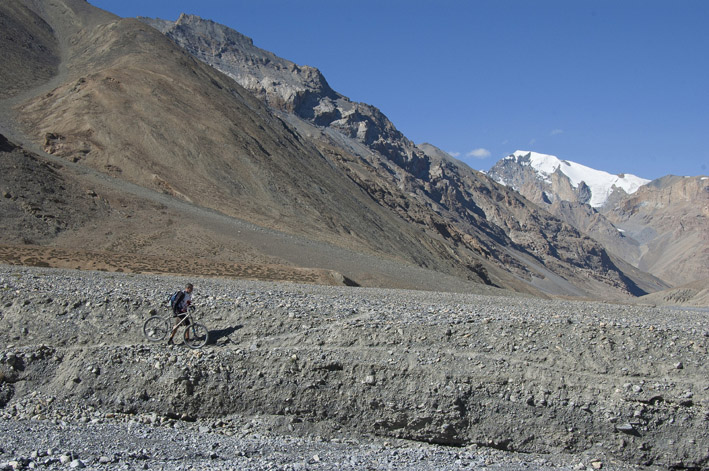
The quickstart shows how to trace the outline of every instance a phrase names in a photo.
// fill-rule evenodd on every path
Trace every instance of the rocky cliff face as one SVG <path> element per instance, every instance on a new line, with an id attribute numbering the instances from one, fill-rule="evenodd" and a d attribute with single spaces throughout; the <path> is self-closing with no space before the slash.
<path id="1" fill-rule="evenodd" d="M 525 151 L 517 151 L 497 163 L 487 174 L 494 180 L 517 189 L 524 194 L 529 194 L 532 200 L 540 204 L 550 204 L 556 201 L 576 202 L 589 205 L 598 209 L 605 207 L 608 203 L 629 194 L 633 194 L 641 186 L 650 181 L 630 174 L 614 175 L 573 162 L 559 159 L 555 156 Z"/>
<path id="2" fill-rule="evenodd" d="M 588 188 L 585 184 L 577 188 L 573 188 L 569 179 L 558 169 L 552 173 L 544 176 L 540 175 L 536 169 L 530 165 L 530 153 L 518 156 L 512 155 L 497 162 L 487 174 L 494 180 L 516 190 L 533 202 L 541 206 L 550 205 L 557 201 L 565 201 L 577 203 L 587 203 L 590 199 Z"/>

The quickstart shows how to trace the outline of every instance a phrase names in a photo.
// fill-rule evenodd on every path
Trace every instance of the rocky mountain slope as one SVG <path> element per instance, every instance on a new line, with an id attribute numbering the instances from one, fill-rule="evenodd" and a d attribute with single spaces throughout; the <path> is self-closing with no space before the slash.
<path id="1" fill-rule="evenodd" d="M 704 176 L 688 177 L 667 176 L 653 181 L 639 188 L 637 192 L 618 201 L 603 210 L 603 214 L 628 237 L 638 241 L 641 249 L 641 257 L 636 265 L 642 270 L 652 273 L 676 286 L 709 278 L 709 177 Z"/>
<path id="2" fill-rule="evenodd" d="M 25 90 L 45 82 L 58 73 L 58 67 L 60 62 L 59 51 L 51 26 L 39 16 L 20 2 L 1 2 L 0 7 L 0 44 L 14 46 L 0 48 L 0 61 L 3 65 L 0 69 L 0 99 L 14 96 Z"/>
<path id="3" fill-rule="evenodd" d="M 488 173 L 492 178 L 515 189 L 556 216 L 602 243 L 609 250 L 640 269 L 649 272 L 673 285 L 680 285 L 707 278 L 709 271 L 709 177 L 665 177 L 651 182 L 631 175 L 615 176 L 547 155 L 520 151 L 498 162 Z"/>
<path id="4" fill-rule="evenodd" d="M 582 286 L 584 291 L 597 282 L 608 283 L 635 292 L 656 289 L 656 281 L 647 279 L 637 272 L 629 275 L 636 286 L 628 288 L 628 281 L 613 262 L 588 240 L 567 226 L 563 227 L 513 193 L 496 185 L 483 175 L 429 147 L 428 153 L 407 140 L 380 111 L 369 105 L 353 102 L 332 90 L 317 69 L 298 65 L 255 47 L 250 39 L 224 26 L 189 15 L 183 15 L 175 22 L 142 18 L 141 20 L 159 29 L 190 53 L 232 77 L 274 109 L 303 135 L 308 136 L 324 154 L 330 156 L 337 167 L 381 205 L 390 209 L 403 219 L 453 245 L 456 251 L 467 250 L 483 261 L 471 264 L 477 273 L 482 267 L 491 280 L 499 275 L 490 269 L 489 262 L 545 291 L 570 294 Z M 564 286 L 567 281 L 576 287 Z"/>
<path id="5" fill-rule="evenodd" d="M 268 229 L 200 207 L 165 194 L 149 190 L 89 169 L 79 164 L 33 153 L 0 136 L 0 206 L 5 224 L 0 242 L 0 262 L 15 264 L 132 272 L 177 273 L 338 285 L 347 284 L 400 287 L 448 291 L 499 292 L 503 290 L 411 265 Z"/>
<path id="6" fill-rule="evenodd" d="M 29 2 L 36 14 L 44 16 L 56 36 L 54 45 L 64 59 L 54 88 L 24 100 L 5 100 L 2 108 L 5 131 L 37 156 L 47 151 L 61 167 L 89 168 L 105 174 L 116 187 L 129 182 L 229 216 L 238 216 L 237 227 L 245 220 L 312 240 L 314 248 L 335 241 L 344 255 L 351 249 L 395 264 L 424 266 L 479 280 L 475 272 L 460 266 L 440 242 L 425 236 L 375 203 L 360 188 L 333 168 L 320 152 L 236 83 L 185 53 L 153 29 L 133 20 L 121 20 L 78 0 L 54 3 Z M 84 225 L 46 242 L 68 248 L 86 248 L 120 253 L 163 254 L 179 249 L 198 259 L 241 259 L 243 251 L 261 260 L 285 259 L 306 268 L 330 267 L 334 257 L 313 256 L 313 250 L 300 248 L 298 238 L 291 237 L 292 250 L 280 250 L 290 239 L 281 236 L 273 247 L 263 247 L 264 238 L 235 237 L 228 225 L 198 223 L 183 221 L 178 212 L 166 217 L 154 217 L 140 199 L 125 198 L 119 205 L 126 218 L 131 218 L 136 224 L 93 230 Z M 354 265 L 343 269 L 359 271 L 359 284 L 378 283 L 407 284 L 406 276 L 388 279 L 358 270 Z M 18 180 L 9 178 L 4 184 L 11 195 Z M 5 231 L 4 243 L 17 243 L 12 231 Z M 166 234 L 181 233 L 176 244 Z M 109 190 L 93 186 L 101 197 Z M 186 234 L 200 234 L 192 242 Z M 437 284 L 431 280 L 419 287 Z M 28 239 L 39 239 L 27 231 Z M 17 44 L 9 41 L 7 51 Z"/>
<path id="7" fill-rule="evenodd" d="M 703 307 L 709 306 L 709 279 L 703 279 L 684 285 L 678 287 L 660 291 L 637 298 L 637 302 L 643 304 L 666 305 L 677 305 Z"/>

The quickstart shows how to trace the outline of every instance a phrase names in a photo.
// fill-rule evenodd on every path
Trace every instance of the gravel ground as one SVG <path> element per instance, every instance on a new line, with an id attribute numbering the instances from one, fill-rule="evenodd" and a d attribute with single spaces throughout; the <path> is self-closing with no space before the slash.
<path id="1" fill-rule="evenodd" d="M 241 429 L 216 430 L 206 424 L 176 422 L 170 425 L 152 425 L 140 423 L 141 417 L 133 417 L 120 422 L 115 418 L 106 423 L 61 423 L 29 421 L 0 421 L 0 430 L 9 438 L 0 449 L 0 467 L 12 467 L 14 461 L 29 469 L 34 462 L 37 467 L 52 468 L 81 467 L 102 469 L 224 469 L 283 470 L 382 469 L 443 470 L 467 469 L 516 470 L 555 470 L 593 468 L 593 463 L 604 464 L 606 469 L 632 469 L 628 466 L 568 455 L 554 456 L 520 454 L 473 446 L 458 448 L 439 446 L 394 439 L 389 440 L 373 437 L 321 438 L 278 435 L 269 432 L 257 433 L 252 429 L 264 427 L 257 420 L 241 425 Z"/>
<path id="2" fill-rule="evenodd" d="M 210 343 L 202 350 L 148 343 L 141 334 L 142 321 L 153 313 L 163 313 L 166 296 L 189 280 L 183 278 L 0 266 L 0 436 L 0 467 L 52 467 L 226 469 L 621 469 L 641 466 L 707 469 L 709 458 L 709 377 L 708 373 L 709 313 L 706 309 L 664 308 L 530 298 L 315 286 L 214 279 L 193 279 L 201 321 L 210 328 Z"/>

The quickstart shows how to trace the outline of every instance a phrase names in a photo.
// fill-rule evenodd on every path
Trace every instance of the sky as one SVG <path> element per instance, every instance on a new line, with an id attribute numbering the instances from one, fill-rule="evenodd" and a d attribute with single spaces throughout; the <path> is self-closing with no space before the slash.
<path id="1" fill-rule="evenodd" d="M 301 65 L 318 67 L 333 89 L 353 100 L 377 106 L 412 142 L 433 144 L 478 170 L 489 170 L 497 160 L 519 149 L 552 155 L 615 174 L 630 173 L 650 180 L 666 175 L 709 175 L 709 0 L 357 0 L 88 0 L 92 4 L 123 17 L 148 16 L 176 21 L 182 11 L 224 24 L 252 38 L 255 45 Z"/>

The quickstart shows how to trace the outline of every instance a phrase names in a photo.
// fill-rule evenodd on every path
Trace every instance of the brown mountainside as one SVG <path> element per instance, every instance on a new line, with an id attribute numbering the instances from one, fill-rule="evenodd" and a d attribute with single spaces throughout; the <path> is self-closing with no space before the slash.
<path id="1" fill-rule="evenodd" d="M 479 280 L 474 272 L 456 267 L 458 261 L 447 256 L 444 245 L 419 234 L 372 201 L 357 185 L 340 175 L 311 144 L 301 138 L 254 97 L 225 76 L 189 56 L 155 30 L 133 19 L 121 19 L 97 10 L 78 0 L 34 6 L 54 27 L 57 49 L 65 46 L 62 81 L 59 86 L 14 108 L 16 120 L 22 123 L 30 144 L 71 163 L 90 167 L 114 177 L 114 181 L 126 181 L 265 226 L 324 241 L 335 241 L 341 246 L 411 264 L 412 260 L 438 269 Z M 114 234 L 91 241 L 93 247 L 105 250 L 132 250 L 164 252 L 171 244 L 160 236 L 166 228 L 149 222 L 141 228 L 146 234 L 122 234 L 122 238 L 144 240 L 116 245 Z M 61 244 L 71 245 L 73 240 L 85 242 L 87 229 L 82 227 L 79 234 L 62 234 Z M 361 272 L 358 277 L 380 283 L 381 277 Z M 203 248 L 186 243 L 185 249 L 203 256 Z M 228 234 L 235 247 L 241 243 L 233 234 Z M 15 242 L 6 231 L 6 240 Z"/>
<path id="2" fill-rule="evenodd" d="M 0 99 L 11 97 L 23 91 L 46 81 L 57 73 L 60 60 L 58 47 L 51 27 L 40 17 L 20 2 L 0 2 L 0 44 L 12 44 L 13 47 L 4 47 L 0 49 L 0 61 L 2 65 L 0 69 Z"/>
<path id="3" fill-rule="evenodd" d="M 675 286 L 709 278 L 709 177 L 704 176 L 692 177 L 667 176 L 643 186 L 635 193 L 624 198 L 602 211 L 605 216 L 614 224 L 624 230 L 625 234 L 639 242 L 641 253 L 637 266 L 642 270 L 652 273 Z"/>
<path id="4" fill-rule="evenodd" d="M 703 307 L 709 306 L 709 279 L 703 279 L 684 285 L 678 287 L 660 291 L 637 298 L 637 302 L 642 304 L 665 305 L 677 305 Z"/>
<path id="5" fill-rule="evenodd" d="M 94 192 L 106 194 L 105 222 L 112 229 L 79 221 L 74 227 L 60 227 L 54 237 L 37 239 L 47 245 L 144 254 L 162 254 L 176 246 L 206 259 L 238 261 L 240 251 L 261 259 L 312 268 L 334 268 L 359 284 L 444 288 L 442 283 L 419 281 L 372 264 L 367 272 L 357 260 L 372 256 L 381 261 L 448 275 L 454 280 L 488 283 L 513 289 L 583 296 L 601 290 L 611 297 L 654 290 L 653 281 L 632 270 L 621 270 L 603 248 L 514 193 L 457 162 L 433 157 L 410 143 L 375 107 L 348 102 L 317 80 L 333 108 L 316 92 L 296 94 L 294 101 L 284 100 L 276 111 L 227 76 L 195 58 L 154 29 L 134 19 L 120 19 L 78 0 L 27 3 L 11 0 L 0 11 L 4 21 L 20 26 L 31 12 L 46 22 L 42 64 L 62 58 L 49 87 L 25 88 L 22 99 L 0 102 L 1 115 L 9 117 L 1 129 L 27 148 L 50 153 L 49 161 L 73 170 L 81 181 L 103 182 Z M 243 220 L 282 234 L 272 246 L 230 230 L 244 226 Z M 211 222 L 183 224 L 176 208 L 189 203 L 190 217 Z M 18 58 L 23 53 L 10 41 L 2 43 L 4 53 Z M 9 78 L 2 88 L 9 94 L 21 88 Z M 152 220 L 151 215 L 167 224 L 167 219 L 178 227 L 168 229 Z M 302 241 L 309 241 L 323 250 L 305 250 Z M 301 69 L 301 75 L 317 79 L 320 73 Z M 3 243 L 18 243 L 8 232 Z M 319 115 L 306 116 L 313 103 Z M 122 229 L 117 220 L 134 219 Z M 168 234 L 183 234 L 176 244 Z M 294 237 L 290 253 L 287 233 Z M 288 112 L 300 108 L 302 116 Z M 163 201 L 158 193 L 173 197 Z"/>

